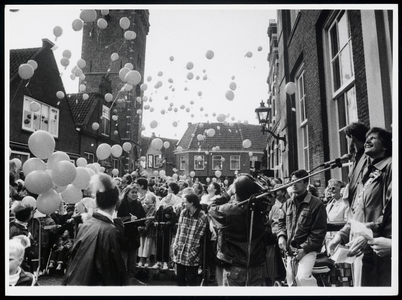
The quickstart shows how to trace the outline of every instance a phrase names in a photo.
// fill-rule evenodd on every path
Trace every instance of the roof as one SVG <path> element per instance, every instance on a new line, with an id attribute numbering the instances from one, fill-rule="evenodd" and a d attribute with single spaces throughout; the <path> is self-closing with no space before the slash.
<path id="1" fill-rule="evenodd" d="M 220 151 L 238 151 L 243 149 L 243 141 L 248 138 L 251 142 L 251 146 L 246 150 L 253 151 L 263 151 L 266 146 L 266 136 L 262 135 L 260 126 L 240 123 L 198 123 L 194 124 L 190 124 L 178 144 L 180 146 L 185 150 L 198 150 L 200 146 L 204 150 L 210 150 L 214 147 L 219 146 Z M 199 134 L 203 135 L 211 128 L 215 130 L 215 134 L 211 137 L 207 136 L 205 140 L 199 142 L 197 138 Z"/>
<path id="2" fill-rule="evenodd" d="M 43 43 L 42 47 L 32 48 L 18 49 L 14 49 L 10 50 L 10 77 L 11 79 L 18 74 L 19 65 L 27 63 L 29 59 L 34 59 L 36 55 L 46 47 L 50 48 L 54 46 L 54 43 L 47 39 L 42 39 L 42 43 Z"/>
<path id="3" fill-rule="evenodd" d="M 73 93 L 67 95 L 68 103 L 70 107 L 73 117 L 76 126 L 82 125 L 86 125 L 88 118 L 92 113 L 97 103 L 97 99 L 100 97 L 98 93 L 87 93 L 89 98 L 84 101 L 82 93 Z"/>

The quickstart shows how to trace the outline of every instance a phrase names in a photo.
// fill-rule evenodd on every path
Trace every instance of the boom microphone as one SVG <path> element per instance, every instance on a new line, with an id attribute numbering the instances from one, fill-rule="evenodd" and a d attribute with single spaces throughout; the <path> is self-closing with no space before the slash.
<path id="1" fill-rule="evenodd" d="M 345 154 L 341 157 L 324 163 L 320 166 L 329 167 L 334 164 L 335 164 L 339 167 L 343 166 L 341 164 L 342 162 L 350 160 L 352 157 L 352 155 L 348 153 L 346 154 Z"/>

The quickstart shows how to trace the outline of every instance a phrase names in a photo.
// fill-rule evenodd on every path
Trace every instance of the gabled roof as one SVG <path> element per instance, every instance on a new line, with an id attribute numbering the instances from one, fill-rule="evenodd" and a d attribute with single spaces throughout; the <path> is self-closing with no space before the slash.
<path id="1" fill-rule="evenodd" d="M 261 132 L 261 127 L 258 125 L 254 125 L 238 123 L 197 123 L 189 125 L 189 126 L 178 144 L 180 146 L 185 150 L 189 150 L 191 151 L 198 150 L 201 145 L 201 150 L 210 150 L 214 147 L 219 146 L 220 151 L 238 151 L 243 149 L 243 141 L 248 138 L 251 142 L 251 146 L 245 150 L 249 151 L 263 151 L 266 146 L 266 136 L 263 136 Z M 215 129 L 215 135 L 211 137 L 207 136 L 205 140 L 199 142 L 197 138 L 199 134 L 203 135 L 210 128 Z"/>
<path id="2" fill-rule="evenodd" d="M 76 126 L 83 125 L 85 126 L 93 112 L 96 107 L 98 99 L 101 96 L 97 93 L 87 93 L 89 98 L 84 101 L 82 93 L 73 93 L 67 95 L 68 103 L 70 107 L 74 120 Z"/>
<path id="3" fill-rule="evenodd" d="M 42 47 L 32 48 L 18 49 L 14 49 L 10 50 L 10 79 L 12 80 L 18 73 L 19 66 L 28 62 L 28 60 L 33 59 L 45 48 L 52 48 L 55 44 L 50 41 L 51 40 L 46 39 L 42 39 L 42 43 L 43 43 Z"/>

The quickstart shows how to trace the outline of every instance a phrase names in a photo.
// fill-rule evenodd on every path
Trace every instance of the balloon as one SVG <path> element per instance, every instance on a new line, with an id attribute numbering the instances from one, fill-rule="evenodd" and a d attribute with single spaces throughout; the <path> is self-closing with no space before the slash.
<path id="1" fill-rule="evenodd" d="M 191 177 L 194 177 L 196 175 L 194 171 L 191 171 L 190 174 Z"/>
<path id="2" fill-rule="evenodd" d="M 159 174 L 160 173 L 156 170 L 154 170 L 153 174 L 155 175 L 153 176 L 158 176 Z"/>
<path id="3" fill-rule="evenodd" d="M 96 172 L 99 172 L 101 167 L 99 163 L 95 162 L 94 161 L 93 166 L 95 166 L 96 170 Z"/>
<path id="4" fill-rule="evenodd" d="M 111 175 L 118 176 L 119 172 L 119 170 L 115 168 L 116 169 L 113 169 L 111 173 L 113 174 Z"/>
<path id="5" fill-rule="evenodd" d="M 206 58 L 208 59 L 212 59 L 214 56 L 214 52 L 212 50 L 208 50 L 206 53 Z"/>
<path id="6" fill-rule="evenodd" d="M 126 63 L 124 66 L 124 68 L 128 68 L 129 70 L 133 70 L 134 67 L 132 63 Z"/>
<path id="7" fill-rule="evenodd" d="M 60 206 L 62 202 L 62 200 L 59 194 L 53 189 L 51 189 L 46 192 L 39 195 L 36 202 L 37 208 L 37 210 L 44 214 L 45 214 L 49 215 L 55 212 Z"/>
<path id="8" fill-rule="evenodd" d="M 260 46 L 256 49 L 259 51 L 263 50 L 262 49 L 262 47 Z"/>
<path id="9" fill-rule="evenodd" d="M 218 147 L 217 145 L 215 148 L 215 151 L 219 151 L 220 149 L 219 145 Z"/>
<path id="10" fill-rule="evenodd" d="M 97 173 L 97 171 L 96 167 L 92 164 L 89 164 L 85 167 L 88 172 L 89 172 L 90 176 L 91 177 Z"/>
<path id="11" fill-rule="evenodd" d="M 216 170 L 218 171 L 215 171 L 215 175 L 217 178 L 221 177 L 222 173 L 220 170 Z"/>
<path id="12" fill-rule="evenodd" d="M 285 92 L 290 95 L 294 94 L 296 90 L 296 84 L 293 82 L 288 82 L 285 86 Z"/>
<path id="13" fill-rule="evenodd" d="M 125 81 L 130 84 L 133 85 L 137 85 L 141 80 L 141 75 L 138 71 L 134 70 L 131 70 L 126 74 Z"/>
<path id="14" fill-rule="evenodd" d="M 106 28 L 108 24 L 106 20 L 102 18 L 99 18 L 97 21 L 97 25 L 100 29 L 104 29 Z"/>
<path id="15" fill-rule="evenodd" d="M 200 141 L 204 140 L 204 136 L 202 134 L 198 134 L 197 136 L 197 140 Z"/>
<path id="16" fill-rule="evenodd" d="M 86 90 L 86 86 L 83 84 L 81 84 L 79 88 L 80 92 L 84 92 Z"/>
<path id="17" fill-rule="evenodd" d="M 82 200 L 83 195 L 82 194 L 81 190 L 77 188 L 71 184 L 69 184 L 66 189 L 62 192 L 61 191 L 60 195 L 63 201 L 67 203 L 74 204 Z"/>
<path id="18" fill-rule="evenodd" d="M 62 151 L 57 151 L 53 153 L 52 153 L 47 162 L 47 167 L 48 169 L 52 169 L 55 165 L 56 164 L 61 161 L 70 161 L 70 159 L 69 155 Z"/>
<path id="19" fill-rule="evenodd" d="M 167 141 L 166 140 L 163 144 L 164 148 L 166 149 L 170 147 L 170 143 Z"/>
<path id="20" fill-rule="evenodd" d="M 208 129 L 207 133 L 208 137 L 213 137 L 215 134 L 215 130 L 213 128 L 209 128 L 211 129 Z"/>
<path id="21" fill-rule="evenodd" d="M 177 127 L 178 126 L 178 122 L 177 121 L 173 121 L 172 125 L 175 127 Z"/>
<path id="22" fill-rule="evenodd" d="M 124 88 L 125 91 L 129 91 L 133 89 L 133 85 L 129 84 L 126 83 L 123 88 Z"/>
<path id="23" fill-rule="evenodd" d="M 208 176 L 206 179 L 207 182 L 210 182 L 210 178 Z"/>
<path id="24" fill-rule="evenodd" d="M 202 92 L 200 90 L 198 93 L 198 96 L 201 96 L 202 94 Z"/>
<path id="25" fill-rule="evenodd" d="M 119 59 L 119 57 L 118 53 L 112 53 L 111 58 L 112 61 L 117 61 L 115 60 Z"/>
<path id="26" fill-rule="evenodd" d="M 26 176 L 33 171 L 38 170 L 46 171 L 46 163 L 41 160 L 42 159 L 36 158 L 29 158 L 23 165 L 23 172 L 25 176 Z"/>
<path id="27" fill-rule="evenodd" d="M 85 93 L 86 94 L 83 94 L 82 98 L 83 96 L 83 100 L 87 100 L 89 97 L 89 95 Z"/>
<path id="28" fill-rule="evenodd" d="M 89 9 L 85 9 L 81 11 L 80 15 L 80 19 L 85 22 L 90 23 L 88 22 L 92 22 L 96 20 L 97 16 L 96 10 Z"/>
<path id="29" fill-rule="evenodd" d="M 75 187 L 81 190 L 84 189 L 86 189 L 89 185 L 90 178 L 90 174 L 85 167 L 77 167 L 76 169 L 77 173 L 76 178 L 72 182 L 71 184 Z"/>
<path id="30" fill-rule="evenodd" d="M 129 152 L 131 150 L 132 146 L 132 144 L 128 142 L 125 142 L 122 146 L 123 150 L 127 152 Z"/>
<path id="31" fill-rule="evenodd" d="M 55 141 L 53 137 L 49 132 L 42 130 L 38 130 L 33 133 L 30 136 L 28 140 L 28 146 L 31 152 L 37 157 L 42 159 L 46 159 L 50 157 L 53 152 L 55 148 Z"/>
<path id="32" fill-rule="evenodd" d="M 77 62 L 77 66 L 81 69 L 83 69 L 86 65 L 86 61 L 83 59 L 79 59 Z"/>
<path id="33" fill-rule="evenodd" d="M 221 161 L 224 162 L 225 160 L 225 158 L 223 157 L 221 157 Z"/>
<path id="34" fill-rule="evenodd" d="M 37 62 L 34 60 L 28 60 L 27 64 L 31 65 L 32 66 L 34 70 L 36 70 L 38 66 Z"/>
<path id="35" fill-rule="evenodd" d="M 187 69 L 190 70 L 194 67 L 194 64 L 192 62 L 188 62 L 186 66 Z"/>
<path id="36" fill-rule="evenodd" d="M 143 83 L 143 85 L 142 83 L 140 87 L 141 91 L 145 91 L 148 87 L 147 84 Z"/>
<path id="37" fill-rule="evenodd" d="M 123 151 L 122 147 L 120 145 L 116 144 L 112 146 L 111 151 L 113 156 L 117 158 L 121 156 Z"/>
<path id="38" fill-rule="evenodd" d="M 36 208 L 36 199 L 34 197 L 30 196 L 26 196 L 22 199 L 21 203 L 28 205 L 34 208 Z"/>
<path id="39" fill-rule="evenodd" d="M 242 144 L 243 148 L 249 148 L 251 145 L 251 141 L 249 139 L 245 139 Z"/>
<path id="40" fill-rule="evenodd" d="M 52 170 L 52 176 L 51 176 L 54 183 L 59 186 L 65 186 L 73 182 L 75 179 L 77 175 L 77 171 L 75 166 L 69 161 L 60 161 L 55 164 L 51 170 Z"/>
<path id="41" fill-rule="evenodd" d="M 212 182 L 217 182 L 217 178 L 213 177 L 215 178 L 212 178 Z"/>
<path id="42" fill-rule="evenodd" d="M 150 126 L 153 130 L 155 128 L 158 126 L 158 122 L 156 120 L 152 120 L 154 121 L 151 121 Z"/>
<path id="43" fill-rule="evenodd" d="M 146 157 L 145 156 L 141 156 L 140 159 L 141 161 L 145 162 L 146 161 Z"/>
<path id="44" fill-rule="evenodd" d="M 72 55 L 71 51 L 66 49 L 66 50 L 63 51 L 62 56 L 63 57 L 68 58 L 66 59 L 70 59 Z"/>
<path id="45" fill-rule="evenodd" d="M 167 175 L 166 174 L 165 170 L 160 170 L 159 172 L 159 176 L 163 178 Z"/>
<path id="46" fill-rule="evenodd" d="M 173 175 L 172 174 L 173 179 L 177 180 L 178 176 L 175 172 Z"/>
<path id="47" fill-rule="evenodd" d="M 60 91 L 59 90 L 56 94 L 57 98 L 61 100 L 61 98 L 62 100 L 65 96 L 64 92 Z"/>
<path id="48" fill-rule="evenodd" d="M 170 61 L 173 61 L 175 59 L 173 58 L 175 57 L 171 56 L 169 57 Z"/>
<path id="49" fill-rule="evenodd" d="M 75 19 L 72 23 L 72 27 L 74 31 L 80 31 L 83 27 L 83 21 L 79 19 Z"/>
<path id="50" fill-rule="evenodd" d="M 187 77 L 187 79 L 191 80 L 192 78 L 193 80 L 194 74 L 192 72 L 188 72 Z"/>
<path id="51" fill-rule="evenodd" d="M 29 64 L 21 64 L 19 67 L 18 72 L 20 77 L 25 80 L 29 79 L 33 76 L 34 72 L 34 68 Z"/>
<path id="52" fill-rule="evenodd" d="M 16 164 L 16 168 L 19 169 L 21 168 L 22 164 L 21 160 L 17 158 L 14 158 L 10 161 L 12 161 Z"/>
<path id="53" fill-rule="evenodd" d="M 85 158 L 81 157 L 77 159 L 76 162 L 77 167 L 86 167 L 87 165 L 87 160 Z"/>
<path id="54" fill-rule="evenodd" d="M 183 150 L 184 149 L 180 146 L 178 146 L 177 149 L 178 152 L 182 152 Z"/>
<path id="55" fill-rule="evenodd" d="M 130 20 L 126 17 L 122 17 L 119 22 L 120 27 L 124 30 L 128 29 L 130 25 Z"/>
<path id="56" fill-rule="evenodd" d="M 249 153 L 250 158 L 253 154 L 253 152 L 249 152 Z"/>
<path id="57" fill-rule="evenodd" d="M 103 143 L 99 145 L 96 151 L 96 155 L 99 160 L 103 160 L 109 157 L 111 153 L 111 146 L 109 144 Z"/>
<path id="58" fill-rule="evenodd" d="M 31 172 L 25 177 L 24 185 L 25 184 L 26 189 L 30 192 L 34 194 L 41 194 L 47 191 L 53 187 L 53 184 L 52 179 L 50 175 L 44 171 L 40 170 L 36 170 Z"/>
<path id="59" fill-rule="evenodd" d="M 109 14 L 109 10 L 107 9 L 103 9 L 102 11 L 101 9 L 101 14 L 104 15 L 108 15 Z"/>
<path id="60" fill-rule="evenodd" d="M 64 57 L 62 58 L 61 58 L 60 62 L 63 67 L 64 65 L 65 69 L 69 64 L 70 63 L 68 58 Z"/>
<path id="61" fill-rule="evenodd" d="M 114 135 L 118 135 L 118 131 L 116 129 L 113 133 Z"/>
<path id="62" fill-rule="evenodd" d="M 151 147 L 154 149 L 159 150 L 161 149 L 163 145 L 163 141 L 159 138 L 154 138 L 156 139 L 153 139 L 151 143 Z"/>
<path id="63" fill-rule="evenodd" d="M 105 167 L 101 167 L 99 171 L 100 172 L 104 173 L 105 171 Z"/>
<path id="64" fill-rule="evenodd" d="M 100 126 L 99 123 L 95 122 L 92 124 L 92 129 L 94 130 L 98 130 Z"/>
<path id="65" fill-rule="evenodd" d="M 83 75 L 83 73 L 82 69 L 78 68 L 74 71 L 74 73 L 77 77 L 81 77 L 79 76 Z"/>
<path id="66" fill-rule="evenodd" d="M 55 36 L 57 40 L 57 37 L 61 36 L 63 32 L 63 29 L 59 26 L 55 26 L 53 30 L 53 33 Z"/>
<path id="67" fill-rule="evenodd" d="M 226 99 L 230 100 L 231 102 L 234 98 L 234 94 L 232 90 L 228 90 L 225 95 Z"/>
<path id="68" fill-rule="evenodd" d="M 224 122 L 226 118 L 226 115 L 222 114 L 220 114 L 217 116 L 217 120 L 220 122 Z M 219 127 L 218 130 L 220 129 Z"/>
<path id="69" fill-rule="evenodd" d="M 152 79 L 152 77 L 150 76 L 149 77 L 148 75 L 147 80 L 149 83 Z"/>
<path id="70" fill-rule="evenodd" d="M 246 55 L 249 59 L 250 58 L 253 56 L 252 51 L 251 53 L 250 51 L 246 53 Z"/>
<path id="71" fill-rule="evenodd" d="M 104 97 L 104 98 L 106 101 L 107 102 L 111 102 L 113 99 L 113 95 L 109 93 L 106 93 Z"/>
<path id="72" fill-rule="evenodd" d="M 237 86 L 235 82 L 231 82 L 229 86 L 231 90 L 234 90 L 232 91 L 236 90 Z"/>

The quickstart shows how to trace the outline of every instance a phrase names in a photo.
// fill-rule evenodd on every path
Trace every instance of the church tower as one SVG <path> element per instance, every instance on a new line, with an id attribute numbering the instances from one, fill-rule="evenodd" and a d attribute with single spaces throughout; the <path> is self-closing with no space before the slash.
<path id="1" fill-rule="evenodd" d="M 86 85 L 86 91 L 99 93 L 103 96 L 111 93 L 112 99 L 109 94 L 102 102 L 102 121 L 110 125 L 110 135 L 118 136 L 122 145 L 127 142 L 131 144 L 132 148 L 128 153 L 124 151 L 122 158 L 125 171 L 129 172 L 137 168 L 140 155 L 142 116 L 142 92 L 140 87 L 144 80 L 146 40 L 149 30 L 149 10 L 123 10 L 115 9 L 113 10 L 96 10 L 97 16 L 95 22 L 85 23 L 83 29 L 82 58 L 86 61 L 86 65 L 83 69 L 84 78 L 81 82 Z M 126 66 L 141 73 L 141 81 L 135 86 L 125 85 L 119 75 L 120 70 Z M 126 33 L 130 31 L 135 32 L 135 39 L 130 38 Z"/>

